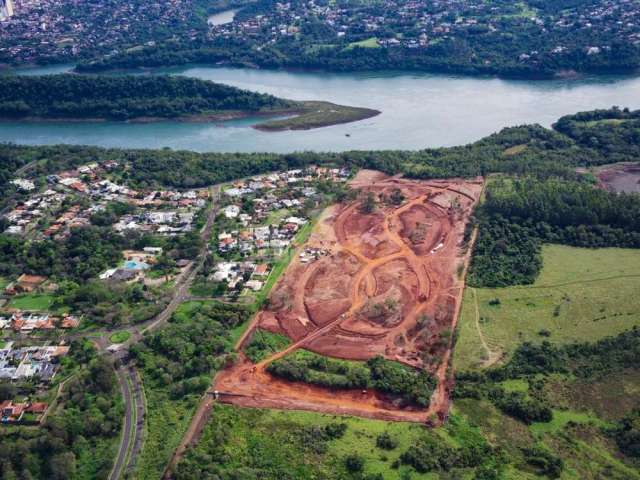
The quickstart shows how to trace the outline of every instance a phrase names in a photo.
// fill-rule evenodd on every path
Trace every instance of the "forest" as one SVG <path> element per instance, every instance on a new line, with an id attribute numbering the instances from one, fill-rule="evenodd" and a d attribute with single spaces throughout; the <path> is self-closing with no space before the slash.
<path id="1" fill-rule="evenodd" d="M 476 212 L 480 227 L 469 274 L 469 284 L 480 287 L 494 287 L 533 283 L 541 268 L 540 245 L 544 242 L 591 248 L 602 247 L 617 247 L 640 248 L 640 196 L 633 194 L 617 194 L 594 188 L 590 182 L 559 179 L 548 179 L 544 181 L 531 177 L 491 180 L 486 191 L 486 199 Z"/>
<path id="2" fill-rule="evenodd" d="M 26 118 L 49 119 L 94 119 L 127 120 L 142 118 L 172 118 L 214 114 L 221 111 L 239 111 L 252 112 L 287 109 L 293 107 L 295 103 L 265 94 L 256 93 L 208 81 L 178 76 L 159 75 L 155 76 L 100 76 L 61 74 L 40 76 L 0 76 L 0 117 L 15 119 Z"/>

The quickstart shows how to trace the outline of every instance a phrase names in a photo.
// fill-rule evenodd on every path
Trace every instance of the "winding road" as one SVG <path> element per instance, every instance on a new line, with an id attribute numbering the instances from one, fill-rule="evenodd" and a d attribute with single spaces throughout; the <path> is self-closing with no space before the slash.
<path id="1" fill-rule="evenodd" d="M 132 336 L 113 353 L 113 359 L 121 364 L 116 368 L 116 373 L 123 397 L 125 408 L 124 426 L 120 444 L 113 468 L 109 476 L 109 480 L 119 480 L 125 473 L 127 477 L 133 474 L 139 453 L 142 449 L 144 438 L 145 411 L 144 390 L 138 373 L 133 365 L 126 365 L 130 346 L 144 339 L 144 334 L 155 330 L 163 326 L 171 317 L 179 305 L 190 297 L 189 290 L 198 272 L 203 266 L 208 250 L 208 241 L 211 235 L 217 210 L 218 197 L 220 189 L 219 185 L 210 188 L 210 195 L 212 202 L 205 225 L 201 232 L 202 246 L 195 260 L 187 266 L 177 278 L 175 287 L 171 300 L 160 313 L 150 320 L 138 326 L 109 332 L 111 334 L 121 331 L 127 331 Z M 104 336 L 97 343 L 103 353 L 107 353 L 108 343 Z"/>

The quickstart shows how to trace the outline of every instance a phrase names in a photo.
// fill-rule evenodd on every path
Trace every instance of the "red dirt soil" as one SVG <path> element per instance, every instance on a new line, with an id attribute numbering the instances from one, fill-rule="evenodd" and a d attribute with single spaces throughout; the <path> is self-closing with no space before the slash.
<path id="1" fill-rule="evenodd" d="M 238 348 L 250 337 L 249 332 L 258 327 L 286 335 L 293 341 L 290 346 L 255 365 L 241 354 L 240 360 L 217 376 L 214 387 L 220 401 L 243 406 L 306 410 L 398 421 L 441 423 L 448 416 L 451 381 L 448 375 L 454 330 L 459 312 L 470 248 L 463 245 L 464 230 L 469 216 L 482 191 L 483 179 L 418 181 L 386 176 L 378 172 L 361 171 L 351 183 L 352 187 L 387 199 L 398 188 L 406 199 L 398 206 L 380 200 L 374 213 L 366 214 L 361 211 L 361 201 L 331 206 L 325 210 L 305 247 L 325 249 L 330 253 L 311 263 L 302 263 L 297 255 L 271 292 L 269 307 L 259 312 Z M 275 378 L 265 371 L 266 365 L 301 347 L 320 354 L 343 359 L 366 360 L 376 355 L 429 371 L 439 380 L 428 410 L 402 408 L 390 398 L 377 392 L 333 390 Z"/>

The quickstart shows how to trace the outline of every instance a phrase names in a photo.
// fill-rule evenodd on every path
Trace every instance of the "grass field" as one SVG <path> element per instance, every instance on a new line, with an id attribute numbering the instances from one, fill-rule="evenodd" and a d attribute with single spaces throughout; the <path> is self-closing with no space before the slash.
<path id="1" fill-rule="evenodd" d="M 543 268 L 539 277 L 533 285 L 491 289 L 466 289 L 459 324 L 459 335 L 453 362 L 458 370 L 482 367 L 491 355 L 500 361 L 508 359 L 518 345 L 525 341 L 538 342 L 545 340 L 559 344 L 577 341 L 592 341 L 622 332 L 640 323 L 640 251 L 629 249 L 586 249 L 546 244 L 543 248 Z M 483 338 L 487 348 L 482 343 Z"/>
<path id="2" fill-rule="evenodd" d="M 9 307 L 25 310 L 43 311 L 48 310 L 53 302 L 54 298 L 52 295 L 42 294 L 26 294 L 28 295 L 15 296 L 9 303 Z"/>
<path id="3" fill-rule="evenodd" d="M 375 37 L 371 37 L 371 38 L 356 42 L 350 43 L 346 48 L 345 46 L 345 50 L 350 50 L 356 47 L 365 48 L 379 48 L 380 46 L 377 42 L 377 38 Z"/>
<path id="4" fill-rule="evenodd" d="M 125 342 L 129 339 L 131 335 L 129 331 L 124 331 L 116 332 L 109 337 L 109 341 L 114 344 L 117 344 Z"/>

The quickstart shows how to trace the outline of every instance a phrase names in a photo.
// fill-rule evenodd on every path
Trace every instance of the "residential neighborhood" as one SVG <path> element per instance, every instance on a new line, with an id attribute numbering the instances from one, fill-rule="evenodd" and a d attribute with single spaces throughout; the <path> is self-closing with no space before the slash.
<path id="1" fill-rule="evenodd" d="M 72 170 L 64 171 L 47 176 L 47 185 L 37 189 L 31 180 L 18 178 L 11 182 L 23 193 L 25 198 L 3 216 L 6 222 L 5 233 L 40 238 L 62 239 L 68 237 L 70 229 L 91 224 L 93 219 L 108 212 L 111 204 L 128 206 L 120 216 L 112 225 L 116 232 L 136 231 L 172 235 L 191 231 L 195 213 L 205 205 L 208 195 L 206 191 L 185 191 L 155 190 L 137 191 L 112 181 L 110 172 L 118 168 L 118 162 L 109 162 L 102 165 L 91 163 Z"/>
<path id="2" fill-rule="evenodd" d="M 69 346 L 61 345 L 39 345 L 20 347 L 14 347 L 14 342 L 8 341 L 0 351 L 0 380 L 7 379 L 13 381 L 19 381 L 36 377 L 41 383 L 47 383 L 51 381 L 58 371 L 60 359 L 68 354 L 69 350 Z"/>
<path id="3" fill-rule="evenodd" d="M 215 261 L 206 281 L 213 283 L 215 292 L 227 295 L 233 293 L 239 294 L 243 291 L 256 293 L 262 290 L 274 263 L 293 247 L 297 236 L 311 221 L 309 215 L 321 198 L 317 182 L 344 183 L 351 173 L 346 169 L 312 167 L 307 169 L 294 169 L 234 182 L 223 190 L 217 225 L 217 235 L 214 250 Z M 308 261 L 321 252 L 301 252 L 301 258 Z"/>

